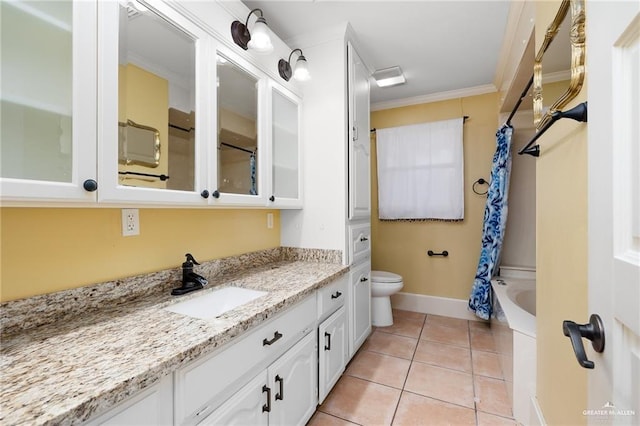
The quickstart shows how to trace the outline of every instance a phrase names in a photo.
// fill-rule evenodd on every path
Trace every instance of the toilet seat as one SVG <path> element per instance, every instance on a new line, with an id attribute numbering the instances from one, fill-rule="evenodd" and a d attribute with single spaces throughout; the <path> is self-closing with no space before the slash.
<path id="1" fill-rule="evenodd" d="M 371 270 L 371 278 L 373 282 L 380 283 L 397 283 L 402 282 L 402 277 L 397 274 L 385 271 L 375 271 Z"/>

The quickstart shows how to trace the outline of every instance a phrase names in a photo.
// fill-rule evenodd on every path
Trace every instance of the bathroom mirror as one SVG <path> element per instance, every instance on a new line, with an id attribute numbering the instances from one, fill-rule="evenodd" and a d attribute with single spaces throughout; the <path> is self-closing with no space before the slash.
<path id="1" fill-rule="evenodd" d="M 253 195 L 258 195 L 258 172 L 257 149 L 258 139 L 257 132 L 258 126 L 257 119 L 258 79 L 222 55 L 218 53 L 217 63 L 218 137 L 218 190 L 222 193 Z"/>
<path id="2" fill-rule="evenodd" d="M 542 128 L 550 118 L 554 111 L 560 110 L 576 97 L 583 85 L 585 69 L 585 17 L 584 0 L 563 0 L 554 19 L 548 27 L 542 44 L 536 56 L 534 66 L 533 96 L 534 122 L 538 129 Z M 543 72 L 545 76 L 550 75 L 563 76 L 554 81 L 564 80 L 568 82 L 565 90 L 558 98 L 547 96 L 547 100 L 543 95 Z"/>
<path id="3" fill-rule="evenodd" d="M 152 9 L 135 1 L 120 4 L 119 28 L 118 107 L 119 137 L 119 184 L 129 186 L 136 186 L 194 191 L 195 146 L 195 39 L 169 20 Z"/>

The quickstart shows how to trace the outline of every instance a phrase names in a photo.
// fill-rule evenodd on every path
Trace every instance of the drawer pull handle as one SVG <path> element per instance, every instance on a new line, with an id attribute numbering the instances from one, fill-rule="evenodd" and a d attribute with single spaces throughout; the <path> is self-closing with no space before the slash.
<path id="1" fill-rule="evenodd" d="M 283 384 L 284 381 L 283 378 L 276 374 L 275 381 L 279 383 L 279 393 L 276 393 L 275 400 L 283 400 L 284 397 Z"/>
<path id="2" fill-rule="evenodd" d="M 366 277 L 361 277 L 360 280 L 360 282 L 364 282 L 368 281 L 368 278 Z"/>
<path id="3" fill-rule="evenodd" d="M 341 292 L 337 291 L 336 292 L 336 293 L 331 295 L 331 299 L 335 299 L 339 298 L 342 294 Z"/>
<path id="4" fill-rule="evenodd" d="M 267 394 L 267 403 L 263 405 L 262 410 L 262 412 L 270 412 L 271 410 L 271 389 L 265 385 L 263 385 L 262 392 L 266 392 Z"/>
<path id="5" fill-rule="evenodd" d="M 327 350 L 331 350 L 331 334 L 327 332 L 325 332 L 325 337 L 329 338 L 328 339 L 328 343 L 326 344 L 325 344 L 324 348 L 325 352 Z"/>
<path id="6" fill-rule="evenodd" d="M 361 243 L 362 242 L 368 241 L 368 238 L 364 236 L 361 236 L 360 239 Z"/>
<path id="7" fill-rule="evenodd" d="M 281 338 L 283 337 L 283 335 L 277 331 L 275 331 L 274 336 L 271 340 L 266 339 L 263 339 L 263 346 L 271 345 Z"/>

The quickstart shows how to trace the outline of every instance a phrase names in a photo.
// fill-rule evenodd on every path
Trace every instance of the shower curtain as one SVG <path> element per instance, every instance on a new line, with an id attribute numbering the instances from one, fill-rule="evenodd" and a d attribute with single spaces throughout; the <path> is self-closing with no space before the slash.
<path id="1" fill-rule="evenodd" d="M 505 124 L 496 132 L 497 146 L 493 159 L 490 182 L 485 209 L 482 242 L 479 262 L 469 301 L 469 308 L 479 317 L 486 320 L 490 318 L 492 312 L 491 293 L 491 286 L 490 281 L 498 264 L 507 218 L 507 204 L 511 163 L 511 139 L 513 128 Z"/>

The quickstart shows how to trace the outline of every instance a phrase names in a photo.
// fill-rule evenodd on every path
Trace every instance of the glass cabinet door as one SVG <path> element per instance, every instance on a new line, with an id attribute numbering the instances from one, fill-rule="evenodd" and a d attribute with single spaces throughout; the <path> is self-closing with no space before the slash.
<path id="1" fill-rule="evenodd" d="M 272 106 L 271 113 L 272 124 L 271 143 L 271 162 L 271 193 L 270 202 L 274 205 L 285 207 L 301 207 L 301 188 L 299 128 L 299 100 L 292 95 L 288 95 L 273 87 L 271 102 Z"/>
<path id="2" fill-rule="evenodd" d="M 97 5 L 95 1 L 74 2 L 70 1 L 1 1 L 0 6 L 1 97 L 0 114 L 0 180 L 2 201 L 95 201 L 96 179 L 95 155 L 96 145 L 96 30 L 95 25 Z"/>
<path id="3" fill-rule="evenodd" d="M 205 168 L 197 165 L 203 158 L 206 142 L 210 138 L 212 122 L 210 118 L 214 102 L 211 90 L 210 54 L 213 43 L 210 36 L 175 10 L 160 2 L 146 3 L 133 0 L 128 2 L 100 2 L 99 19 L 102 63 L 100 69 L 103 75 L 99 100 L 104 112 L 101 116 L 100 148 L 103 158 L 99 163 L 100 178 L 106 181 L 99 195 L 100 201 L 131 201 L 154 204 L 206 204 L 209 195 Z"/>
<path id="4" fill-rule="evenodd" d="M 218 51 L 217 58 L 217 155 L 216 161 L 217 179 L 217 190 L 213 194 L 220 204 L 235 204 L 260 205 L 264 196 L 262 189 L 264 185 L 263 178 L 265 171 L 263 165 L 262 139 L 263 113 L 262 86 L 264 82 L 257 70 L 229 52 Z"/>

